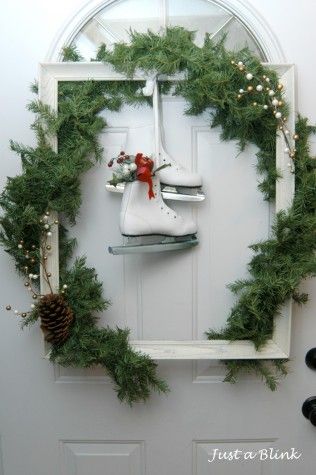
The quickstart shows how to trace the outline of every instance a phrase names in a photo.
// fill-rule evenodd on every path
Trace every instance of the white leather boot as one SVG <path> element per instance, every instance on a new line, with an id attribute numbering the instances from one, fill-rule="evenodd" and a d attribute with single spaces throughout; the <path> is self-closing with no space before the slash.
<path id="1" fill-rule="evenodd" d="M 144 95 L 153 96 L 154 127 L 155 143 L 155 158 L 156 166 L 159 167 L 165 164 L 169 164 L 171 165 L 156 173 L 159 177 L 161 185 L 165 185 L 173 187 L 194 188 L 201 188 L 202 184 L 202 177 L 197 173 L 193 173 L 180 164 L 165 151 L 162 138 L 162 121 L 161 117 L 159 93 L 157 79 L 156 75 L 153 78 L 146 81 L 146 85 L 143 90 Z"/>
<path id="2" fill-rule="evenodd" d="M 173 159 L 164 149 L 162 145 L 160 147 L 160 151 L 158 154 L 158 158 L 157 162 L 160 166 L 165 164 L 169 164 L 171 165 L 157 172 L 161 183 L 161 185 L 166 185 L 175 187 L 198 188 L 202 187 L 202 177 L 197 173 L 191 172 Z"/>
<path id="3" fill-rule="evenodd" d="M 130 183 L 126 183 L 121 207 L 120 218 L 120 227 L 121 233 L 125 236 L 143 236 L 156 235 L 176 237 L 191 236 L 197 232 L 197 228 L 194 222 L 190 219 L 185 219 L 165 204 L 162 198 L 161 194 L 159 178 L 155 175 L 152 179 L 155 198 L 149 199 L 148 194 L 148 184 L 137 180 Z"/>

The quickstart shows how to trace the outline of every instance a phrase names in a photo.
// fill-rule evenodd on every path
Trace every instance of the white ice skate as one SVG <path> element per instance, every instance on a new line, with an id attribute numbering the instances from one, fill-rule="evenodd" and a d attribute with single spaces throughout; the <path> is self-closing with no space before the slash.
<path id="1" fill-rule="evenodd" d="M 135 253 L 158 252 L 183 249 L 195 246 L 198 242 L 196 235 L 197 229 L 195 223 L 190 219 L 185 219 L 165 204 L 162 198 L 159 178 L 155 175 L 152 179 L 153 185 L 154 198 L 149 199 L 148 194 L 148 184 L 137 180 L 131 183 L 127 183 L 125 186 L 120 215 L 120 230 L 123 236 L 127 237 L 128 241 L 124 246 L 109 247 L 109 252 L 113 254 L 130 254 Z"/>
<path id="2" fill-rule="evenodd" d="M 162 133 L 163 130 L 161 116 L 158 84 L 157 77 L 152 80 L 148 80 L 145 89 L 148 94 L 152 88 L 153 101 L 154 121 L 156 167 L 166 164 L 170 164 L 170 166 L 163 169 L 157 173 L 159 177 L 163 194 L 165 199 L 171 199 L 185 201 L 203 201 L 205 197 L 201 189 L 202 183 L 202 179 L 199 174 L 190 171 L 180 164 L 166 152 L 163 142 Z"/>
<path id="3" fill-rule="evenodd" d="M 148 79 L 143 90 L 144 95 L 153 96 L 154 128 L 155 144 L 155 159 L 157 168 L 165 164 L 170 164 L 170 166 L 161 170 L 157 174 L 160 180 L 162 193 L 165 200 L 196 201 L 203 201 L 205 196 L 201 189 L 202 183 L 202 177 L 197 173 L 191 172 L 181 165 L 166 152 L 162 137 L 162 132 L 160 106 L 158 85 L 157 78 L 153 76 L 153 79 Z M 119 192 L 123 192 L 125 185 L 121 184 L 115 187 L 107 183 L 106 187 L 108 191 Z"/>

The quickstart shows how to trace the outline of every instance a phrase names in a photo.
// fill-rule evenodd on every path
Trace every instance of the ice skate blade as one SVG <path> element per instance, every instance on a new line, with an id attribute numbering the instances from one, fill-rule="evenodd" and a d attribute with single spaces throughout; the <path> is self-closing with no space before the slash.
<path id="1" fill-rule="evenodd" d="M 152 253 L 172 251 L 187 249 L 194 247 L 198 244 L 198 240 L 195 235 L 190 236 L 180 237 L 166 237 L 158 242 L 146 242 L 135 244 L 130 241 L 138 238 L 128 238 L 130 242 L 124 245 L 120 246 L 110 246 L 108 249 L 110 254 L 117 255 L 139 254 L 146 253 Z M 154 236 L 145 236 L 149 238 L 154 238 Z"/>
<path id="2" fill-rule="evenodd" d="M 173 200 L 191 202 L 200 202 L 205 200 L 205 195 L 201 188 L 187 187 L 178 187 L 167 185 L 161 184 L 161 188 L 162 194 L 164 199 L 169 200 Z"/>
<path id="3" fill-rule="evenodd" d="M 200 202 L 205 200 L 205 195 L 200 188 L 176 187 L 171 186 L 167 185 L 162 185 L 162 193 L 163 199 L 168 200 L 172 200 L 192 202 Z M 106 186 L 106 190 L 111 192 L 118 193 L 123 193 L 124 191 L 125 184 L 121 183 L 116 186 L 108 184 L 107 182 Z"/>

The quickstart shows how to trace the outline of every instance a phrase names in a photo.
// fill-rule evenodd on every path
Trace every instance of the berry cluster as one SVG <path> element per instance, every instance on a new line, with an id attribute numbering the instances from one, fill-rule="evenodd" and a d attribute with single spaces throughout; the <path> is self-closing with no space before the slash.
<path id="1" fill-rule="evenodd" d="M 257 76 L 247 70 L 246 65 L 241 61 L 237 61 L 231 60 L 231 64 L 236 67 L 244 76 L 244 77 L 249 84 L 246 88 L 240 88 L 236 98 L 240 100 L 247 95 L 250 95 L 254 93 L 261 93 L 262 99 L 261 103 L 258 103 L 258 99 L 252 102 L 253 107 L 261 107 L 267 111 L 271 111 L 277 120 L 278 129 L 282 132 L 286 146 L 283 151 L 294 161 L 296 150 L 294 145 L 291 145 L 290 134 L 295 142 L 300 138 L 295 132 L 292 135 L 287 125 L 287 117 L 283 117 L 282 107 L 284 103 L 282 99 L 282 94 L 284 87 L 282 83 L 278 83 L 273 86 L 270 79 L 267 75 L 262 75 L 262 77 Z M 294 171 L 292 163 L 287 164 L 294 173 Z"/>
<path id="2" fill-rule="evenodd" d="M 24 240 L 22 238 L 17 245 L 18 251 L 22 253 L 25 264 L 21 269 L 25 275 L 25 280 L 24 285 L 31 293 L 33 301 L 44 298 L 44 295 L 39 292 L 37 283 L 40 274 L 31 272 L 29 271 L 35 268 L 41 270 L 43 280 L 48 284 L 51 294 L 53 294 L 53 291 L 50 280 L 52 275 L 47 268 L 47 264 L 49 253 L 52 247 L 48 240 L 52 236 L 53 228 L 59 224 L 58 220 L 50 221 L 50 212 L 46 211 L 43 217 L 39 221 L 41 236 L 39 246 L 38 248 L 34 243 L 30 246 L 26 247 Z M 22 312 L 16 309 L 14 311 L 15 314 L 24 318 L 28 316 L 35 309 L 36 305 L 32 302 L 30 311 Z M 60 292 L 60 293 L 64 294 L 68 286 L 64 284 Z M 12 309 L 11 305 L 7 305 L 6 310 L 11 311 Z"/>

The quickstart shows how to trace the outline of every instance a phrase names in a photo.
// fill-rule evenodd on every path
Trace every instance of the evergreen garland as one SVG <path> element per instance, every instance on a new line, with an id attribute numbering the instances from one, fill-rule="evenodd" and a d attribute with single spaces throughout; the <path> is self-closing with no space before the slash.
<path id="1" fill-rule="evenodd" d="M 30 107 L 37 117 L 33 126 L 37 139 L 37 147 L 29 147 L 12 142 L 10 147 L 22 157 L 22 175 L 9 179 L 0 199 L 0 204 L 4 211 L 1 223 L 0 239 L 6 250 L 14 259 L 18 271 L 22 273 L 26 258 L 17 246 L 22 238 L 29 248 L 40 236 L 39 219 L 47 209 L 56 210 L 62 217 L 63 224 L 59 226 L 60 240 L 60 265 L 61 283 L 67 282 L 68 290 L 65 297 L 75 316 L 70 337 L 63 345 L 53 345 L 50 358 L 64 366 L 88 367 L 98 364 L 105 368 L 114 381 L 119 398 L 131 404 L 149 397 L 151 389 L 166 392 L 168 387 L 156 374 L 156 364 L 148 357 L 134 351 L 128 343 L 128 330 L 97 327 L 96 312 L 103 310 L 110 304 L 102 296 L 102 285 L 98 280 L 94 269 L 87 267 L 84 258 L 78 258 L 70 270 L 66 266 L 76 243 L 67 236 L 66 224 L 75 222 L 81 203 L 80 176 L 102 158 L 102 150 L 98 142 L 98 135 L 107 123 L 97 114 L 105 109 L 119 111 L 123 104 L 150 103 L 150 99 L 138 94 L 142 82 L 128 81 L 104 82 L 60 83 L 58 115 L 38 101 L 34 101 Z M 111 52 L 101 45 L 95 60 L 111 63 L 115 69 L 130 77 L 139 69 L 145 72 L 172 75 L 183 71 L 186 79 L 177 82 L 174 94 L 183 96 L 188 104 L 186 113 L 192 115 L 209 112 L 211 127 L 221 126 L 223 140 L 238 140 L 241 151 L 249 143 L 253 143 L 259 148 L 257 168 L 262 178 L 259 187 L 266 199 L 273 200 L 275 193 L 275 183 L 279 176 L 275 163 L 275 146 L 276 120 L 272 114 L 261 107 L 254 107 L 253 102 L 261 104 L 263 95 L 256 91 L 240 99 L 236 96 L 239 89 L 247 87 L 246 79 L 230 62 L 241 61 L 257 76 L 268 75 L 273 86 L 278 86 L 277 73 L 266 68 L 246 48 L 236 54 L 225 50 L 224 41 L 214 44 L 207 36 L 201 49 L 194 44 L 194 34 L 179 27 L 167 28 L 164 35 L 131 32 L 131 44 L 118 43 Z M 222 331 L 208 330 L 208 339 L 250 339 L 259 350 L 272 335 L 274 318 L 283 303 L 290 297 L 300 303 L 306 303 L 307 296 L 298 292 L 300 280 L 315 275 L 316 184 L 315 163 L 309 152 L 308 137 L 316 129 L 307 125 L 307 119 L 298 117 L 296 130 L 300 138 L 296 145 L 296 192 L 291 210 L 277 214 L 269 240 L 251 245 L 254 255 L 248 266 L 249 278 L 235 282 L 230 287 L 239 297 Z M 271 389 L 275 389 L 278 374 L 286 374 L 283 360 L 225 360 L 228 370 L 226 380 L 234 383 L 240 371 L 254 372 L 260 375 Z M 80 61 L 81 57 L 74 48 L 64 48 L 64 61 Z M 47 139 L 52 133 L 58 135 L 58 153 L 53 152 Z M 24 321 L 25 326 L 38 320 L 38 307 Z M 166 82 L 159 85 L 162 90 L 169 90 L 170 84 Z M 282 114 L 287 115 L 288 106 L 283 103 Z M 38 273 L 40 269 L 31 267 L 30 272 Z"/>

